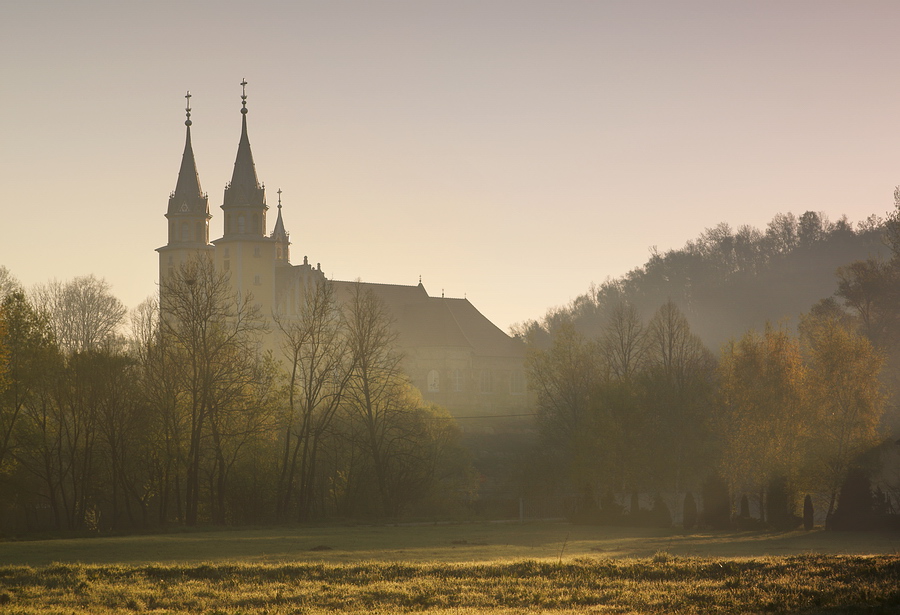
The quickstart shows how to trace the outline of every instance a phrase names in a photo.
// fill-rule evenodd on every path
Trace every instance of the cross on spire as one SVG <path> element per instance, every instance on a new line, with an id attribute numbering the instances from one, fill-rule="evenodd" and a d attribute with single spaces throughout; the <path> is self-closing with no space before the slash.
<path id="1" fill-rule="evenodd" d="M 282 191 L 280 188 L 277 190 L 278 198 L 278 203 L 277 207 L 280 209 L 282 206 L 281 201 L 281 197 Z"/>
<path id="2" fill-rule="evenodd" d="M 242 102 L 242 106 L 241 113 L 244 114 L 248 113 L 246 106 L 247 102 L 246 87 L 247 84 L 246 79 L 242 79 L 241 85 L 242 87 L 242 97 L 241 95 Z"/>
<path id="3" fill-rule="evenodd" d="M 191 113 L 190 101 L 191 95 L 189 90 L 188 90 L 185 97 L 187 101 L 185 110 L 186 112 L 186 118 L 185 125 L 189 127 L 193 124 L 190 119 Z"/>

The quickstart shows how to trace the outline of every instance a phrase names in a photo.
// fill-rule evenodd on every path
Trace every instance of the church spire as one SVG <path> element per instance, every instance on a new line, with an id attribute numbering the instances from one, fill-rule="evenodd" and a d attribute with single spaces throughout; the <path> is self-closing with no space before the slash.
<path id="1" fill-rule="evenodd" d="M 260 186 L 256 172 L 248 136 L 247 123 L 247 108 L 246 79 L 241 82 L 242 90 L 241 100 L 242 129 L 231 182 L 226 188 L 223 209 L 234 207 L 250 207 L 266 209 L 264 187 Z"/>
<path id="2" fill-rule="evenodd" d="M 276 241 L 276 261 L 284 263 L 290 263 L 289 252 L 290 243 L 289 238 L 289 233 L 286 232 L 282 216 L 282 208 L 281 199 L 282 189 L 277 190 L 278 198 L 278 213 L 274 229 L 270 237 Z"/>
<path id="3" fill-rule="evenodd" d="M 185 97 L 187 101 L 185 127 L 186 125 L 186 134 L 184 150 L 175 190 L 170 194 L 168 213 L 183 213 L 208 214 L 208 199 L 201 189 L 192 146 L 191 135 L 191 110 L 190 101 L 191 95 L 188 90 Z"/>

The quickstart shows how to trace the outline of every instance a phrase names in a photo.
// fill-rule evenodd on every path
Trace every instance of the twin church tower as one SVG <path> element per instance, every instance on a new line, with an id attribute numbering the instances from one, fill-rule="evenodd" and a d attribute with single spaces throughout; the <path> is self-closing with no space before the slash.
<path id="1" fill-rule="evenodd" d="M 313 270 L 306 262 L 297 268 L 290 265 L 290 243 L 281 214 L 280 189 L 277 219 L 272 234 L 266 235 L 268 207 L 264 187 L 258 179 L 248 136 L 246 81 L 242 81 L 242 128 L 232 178 L 225 188 L 222 209 L 224 213 L 224 235 L 210 243 L 209 230 L 210 213 L 208 196 L 201 188 L 191 141 L 191 122 L 190 92 L 186 96 L 186 136 L 183 156 L 175 189 L 170 195 L 166 217 L 168 221 L 168 243 L 158 250 L 161 282 L 182 263 L 203 253 L 211 257 L 217 269 L 228 273 L 234 290 L 243 294 L 251 293 L 265 315 L 277 308 L 276 276 L 279 269 L 290 270 L 295 281 L 308 283 L 315 279 L 325 279 L 320 269 Z"/>
<path id="2" fill-rule="evenodd" d="M 290 264 L 290 239 L 283 222 L 279 190 L 278 212 L 272 233 L 266 234 L 268 209 L 264 187 L 258 180 L 248 136 L 246 81 L 242 81 L 242 127 L 232 178 L 223 191 L 224 232 L 221 238 L 209 241 L 210 208 L 207 194 L 202 191 L 192 149 L 190 93 L 186 94 L 186 141 L 176 186 L 167 203 L 168 242 L 158 250 L 160 285 L 185 262 L 204 254 L 212 259 L 216 270 L 227 273 L 234 292 L 244 295 L 251 293 L 263 316 L 298 317 L 307 293 L 326 280 L 320 266 L 312 267 L 305 256 L 301 265 Z M 530 411 L 524 376 L 524 345 L 497 328 L 465 298 L 430 297 L 421 282 L 414 286 L 328 280 L 339 302 L 349 298 L 358 284 L 377 296 L 393 319 L 406 373 L 427 401 L 438 403 L 455 415 L 504 416 Z M 277 340 L 269 338 L 265 346 L 277 351 Z"/>

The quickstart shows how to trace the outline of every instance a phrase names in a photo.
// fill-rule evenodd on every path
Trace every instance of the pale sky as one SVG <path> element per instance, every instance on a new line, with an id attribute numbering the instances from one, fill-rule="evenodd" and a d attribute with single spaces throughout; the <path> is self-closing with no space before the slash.
<path id="1" fill-rule="evenodd" d="M 834 220 L 844 213 L 854 222 L 892 209 L 893 187 L 900 182 L 900 2 L 759 1 L 417 0 L 177 2 L 3 0 L 0 4 L 0 72 L 4 95 L 0 134 L 0 261 L 26 285 L 92 273 L 107 280 L 129 308 L 155 292 L 158 262 L 154 249 L 166 243 L 166 201 L 176 182 L 184 141 L 184 94 L 191 90 L 193 143 L 202 187 L 210 196 L 212 238 L 222 236 L 222 191 L 231 174 L 240 133 L 240 81 L 247 80 L 249 134 L 259 177 L 267 188 L 270 232 L 280 187 L 295 264 L 306 255 L 333 279 L 424 285 L 432 296 L 466 297 L 503 330 L 584 293 L 589 286 L 645 263 L 651 247 L 674 249 L 720 222 L 761 227 L 779 212 L 823 211 Z"/>

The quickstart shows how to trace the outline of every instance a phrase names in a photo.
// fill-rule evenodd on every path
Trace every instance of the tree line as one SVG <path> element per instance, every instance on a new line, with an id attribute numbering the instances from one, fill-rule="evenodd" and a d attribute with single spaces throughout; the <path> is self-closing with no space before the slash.
<path id="1" fill-rule="evenodd" d="M 159 298 L 146 301 L 129 316 L 104 281 L 91 276 L 42 285 L 26 292 L 5 268 L 0 268 L 0 531 L 121 529 L 209 523 L 252 524 L 340 517 L 387 517 L 448 508 L 471 490 L 470 468 L 454 422 L 442 409 L 424 404 L 401 370 L 390 317 L 375 296 L 359 287 L 339 305 L 331 285 L 322 282 L 309 292 L 296 318 L 264 318 L 250 296 L 233 295 L 227 277 L 216 272 L 207 259 L 187 262 L 161 283 Z M 279 348 L 264 350 L 263 339 L 278 328 Z"/>
<path id="2" fill-rule="evenodd" d="M 834 225 L 808 212 L 803 216 L 779 215 L 764 233 L 743 227 L 736 234 L 723 224 L 681 250 L 651 257 L 650 262 L 621 279 L 606 282 L 564 308 L 552 310 L 541 320 L 522 324 L 516 332 L 528 342 L 530 383 L 537 392 L 540 441 L 533 476 L 542 476 L 547 489 L 580 494 L 580 507 L 618 509 L 612 493 L 640 492 L 678 494 L 725 489 L 729 512 L 743 495 L 757 502 L 761 517 L 767 516 L 767 500 L 784 497 L 785 516 L 798 509 L 804 493 L 826 494 L 822 504 L 829 515 L 835 511 L 843 482 L 862 454 L 881 443 L 896 421 L 895 402 L 887 395 L 898 375 L 897 342 L 900 329 L 900 239 L 900 215 L 870 219 L 855 230 L 843 219 Z M 810 302 L 796 327 L 769 322 L 727 339 L 714 354 L 689 324 L 707 312 L 703 297 L 715 287 L 726 296 L 739 279 L 746 286 L 761 278 L 772 281 L 772 269 L 794 261 L 797 252 L 814 254 L 839 240 L 845 244 L 877 236 L 892 257 L 860 259 L 831 272 L 833 296 Z M 674 287 L 679 291 L 648 312 L 650 301 Z"/>

